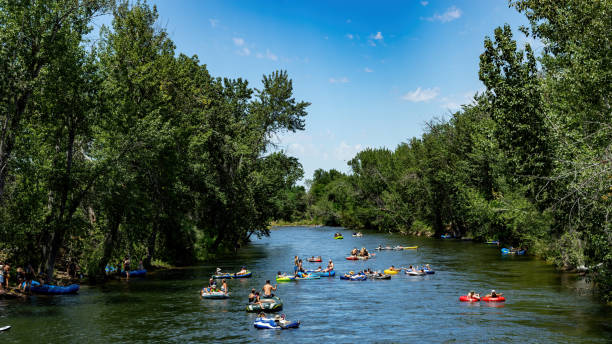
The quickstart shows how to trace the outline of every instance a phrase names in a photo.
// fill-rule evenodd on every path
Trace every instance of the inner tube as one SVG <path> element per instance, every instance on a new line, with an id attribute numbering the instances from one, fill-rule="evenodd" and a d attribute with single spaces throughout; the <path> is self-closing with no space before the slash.
<path id="1" fill-rule="evenodd" d="M 201 293 L 202 298 L 211 299 L 225 299 L 229 298 L 229 294 L 224 293 L 224 292 L 219 291 L 217 292 L 207 292 Z"/>
<path id="2" fill-rule="evenodd" d="M 2 326 L 4 327 L 0 327 L 0 332 L 9 330 L 11 327 L 12 326 Z"/>
<path id="3" fill-rule="evenodd" d="M 138 270 L 133 270 L 129 271 L 130 275 L 130 277 L 138 277 L 145 276 L 147 272 L 147 270 L 145 269 L 142 269 Z M 126 272 L 122 270 L 121 275 L 123 276 L 127 276 Z"/>
<path id="4" fill-rule="evenodd" d="M 425 269 L 424 272 L 427 274 L 435 274 L 435 271 L 433 270 L 429 270 Z"/>
<path id="5" fill-rule="evenodd" d="M 373 277 L 373 279 L 380 280 L 390 280 L 391 278 L 391 276 L 389 275 L 383 275 L 381 276 L 377 275 Z"/>
<path id="6" fill-rule="evenodd" d="M 308 258 L 307 261 L 310 262 L 322 262 L 322 259 L 320 258 Z"/>
<path id="7" fill-rule="evenodd" d="M 493 297 L 485 297 L 487 296 L 483 297 L 482 296 L 481 300 L 487 302 L 505 302 L 505 298 L 503 296 Z"/>
<path id="8" fill-rule="evenodd" d="M 277 276 L 276 279 L 277 282 L 285 282 L 294 281 L 296 280 L 295 276 L 283 276 L 281 277 Z"/>
<path id="9" fill-rule="evenodd" d="M 346 275 L 342 275 L 341 274 L 340 279 L 345 280 L 359 281 L 363 281 L 367 280 L 367 276 L 359 274 L 360 275 L 351 275 L 353 276 Z"/>
<path id="10" fill-rule="evenodd" d="M 526 252 L 526 250 L 511 250 L 507 248 L 502 248 L 501 250 L 501 254 L 504 255 L 509 255 L 507 254 L 514 255 L 524 255 Z"/>
<path id="11" fill-rule="evenodd" d="M 387 247 L 378 247 L 374 249 L 376 250 L 391 250 L 395 249 L 389 246 L 385 246 Z"/>
<path id="12" fill-rule="evenodd" d="M 343 239 L 343 236 L 336 236 L 338 237 L 334 237 L 334 239 Z"/>
<path id="13" fill-rule="evenodd" d="M 459 299 L 462 302 L 476 302 L 480 301 L 480 298 L 473 298 L 466 295 L 462 295 L 464 296 L 460 296 Z"/>
<path id="14" fill-rule="evenodd" d="M 388 275 L 394 275 L 398 273 L 400 271 L 396 270 L 391 270 L 387 269 L 383 271 L 385 272 L 384 273 Z"/>
<path id="15" fill-rule="evenodd" d="M 335 272 L 334 270 L 328 271 L 320 271 L 318 272 L 310 270 L 306 272 L 309 273 L 317 275 L 321 277 L 331 277 L 335 276 Z"/>
<path id="16" fill-rule="evenodd" d="M 418 246 L 410 246 L 408 247 L 403 247 L 403 249 L 408 250 L 414 249 L 418 249 Z"/>
<path id="17" fill-rule="evenodd" d="M 406 269 L 405 274 L 412 276 L 423 276 L 427 274 L 425 272 L 415 271 L 411 271 L 407 270 Z"/>
<path id="18" fill-rule="evenodd" d="M 295 321 L 281 320 L 277 322 L 273 319 L 263 318 L 256 318 L 254 323 L 254 327 L 258 329 L 283 329 L 298 328 L 300 324 L 300 321 Z"/>
<path id="19" fill-rule="evenodd" d="M 275 312 L 282 310 L 283 306 L 282 300 L 275 296 L 271 298 L 262 299 L 262 305 L 256 304 L 251 303 L 246 306 L 246 312 Z M 268 300 L 268 301 L 272 300 L 272 302 L 263 302 L 263 300 Z"/>

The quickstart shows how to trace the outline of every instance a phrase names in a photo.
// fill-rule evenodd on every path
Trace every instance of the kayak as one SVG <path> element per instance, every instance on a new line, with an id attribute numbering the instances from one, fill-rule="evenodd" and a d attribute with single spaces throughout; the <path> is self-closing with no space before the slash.
<path id="1" fill-rule="evenodd" d="M 505 302 L 505 298 L 503 296 L 493 297 L 486 297 L 486 296 L 481 298 L 481 301 L 490 302 Z"/>
<path id="2" fill-rule="evenodd" d="M 4 327 L 0 327 L 0 332 L 9 330 L 11 327 L 12 326 L 2 326 Z"/>
<path id="3" fill-rule="evenodd" d="M 226 278 L 224 279 L 243 278 L 249 278 L 252 276 L 252 272 L 248 271 L 247 272 L 242 274 L 236 273 L 225 273 L 217 275 L 213 275 L 212 278 L 215 279 L 221 279 Z"/>
<path id="4" fill-rule="evenodd" d="M 32 281 L 31 284 L 30 290 L 32 293 L 48 295 L 54 295 L 73 294 L 77 293 L 80 287 L 78 284 L 74 284 L 67 286 L 61 286 L 45 284 L 43 285 L 36 281 Z M 21 286 L 25 287 L 25 282 L 23 282 Z"/>
<path id="5" fill-rule="evenodd" d="M 246 306 L 246 312 L 276 312 L 282 310 L 283 306 L 282 300 L 275 296 L 271 298 L 261 298 L 262 305 L 256 304 L 251 303 Z M 273 301 L 271 302 L 265 302 L 267 301 Z"/>
<path id="6" fill-rule="evenodd" d="M 499 241 L 488 241 L 486 242 L 485 243 L 485 244 L 496 245 L 500 244 L 499 243 Z"/>
<path id="7" fill-rule="evenodd" d="M 464 296 L 460 296 L 459 299 L 462 302 L 476 302 L 480 301 L 480 298 L 473 298 L 466 295 L 462 295 Z"/>
<path id="8" fill-rule="evenodd" d="M 341 278 L 339 279 L 343 280 L 362 281 L 363 281 L 367 280 L 367 276 L 363 275 L 353 275 L 351 276 L 343 275 L 339 277 Z"/>
<path id="9" fill-rule="evenodd" d="M 308 258 L 307 261 L 310 262 L 322 262 L 322 260 L 319 256 L 318 258 Z"/>
<path id="10" fill-rule="evenodd" d="M 418 246 L 411 246 L 409 247 L 403 247 L 404 250 L 418 249 Z"/>
<path id="11" fill-rule="evenodd" d="M 221 291 L 216 291 L 214 292 L 205 292 L 201 293 L 201 297 L 203 298 L 210 299 L 225 299 L 229 298 L 229 294 L 227 294 Z M 204 290 L 204 289 L 205 288 L 201 289 Z"/>
<path id="12" fill-rule="evenodd" d="M 280 276 L 282 277 L 277 276 L 276 279 L 277 282 L 285 282 L 294 281 L 296 280 L 295 276 Z"/>
<path id="13" fill-rule="evenodd" d="M 394 275 L 398 273 L 400 271 L 398 270 L 392 270 L 386 269 L 385 271 L 384 269 L 384 273 L 388 275 Z"/>
<path id="14" fill-rule="evenodd" d="M 343 239 L 343 236 L 336 236 L 338 237 L 334 237 L 334 239 Z"/>
<path id="15" fill-rule="evenodd" d="M 501 250 L 501 254 L 506 255 L 510 254 L 513 255 L 524 255 L 526 252 L 526 250 L 511 250 L 506 248 L 502 248 Z"/>
<path id="16" fill-rule="evenodd" d="M 130 277 L 138 277 L 145 276 L 147 272 L 147 270 L 145 269 L 141 269 L 137 270 L 131 270 L 129 271 L 130 275 Z M 125 271 L 122 271 L 121 274 L 123 276 L 127 276 Z"/>
<path id="17" fill-rule="evenodd" d="M 267 318 L 256 318 L 254 323 L 254 327 L 258 329 L 283 329 L 298 328 L 301 322 L 297 321 L 279 320 L 278 323 L 275 319 Z"/>

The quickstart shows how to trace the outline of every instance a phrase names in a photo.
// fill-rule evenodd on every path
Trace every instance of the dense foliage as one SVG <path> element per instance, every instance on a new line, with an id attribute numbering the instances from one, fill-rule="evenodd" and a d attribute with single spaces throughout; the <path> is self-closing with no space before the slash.
<path id="1" fill-rule="evenodd" d="M 294 100 L 291 81 L 286 72 L 276 72 L 263 77 L 261 90 L 250 88 L 247 81 L 212 77 L 197 58 L 178 54 L 166 32 L 157 25 L 157 10 L 142 2 L 117 4 L 106 0 L 69 0 L 41 1 L 0 0 L 0 239 L 0 253 L 15 266 L 30 263 L 52 278 L 55 268 L 77 263 L 91 276 L 101 275 L 107 263 L 116 264 L 124 258 L 143 259 L 146 266 L 155 259 L 174 264 L 186 264 L 220 250 L 234 250 L 247 242 L 252 235 L 267 235 L 270 219 L 297 210 L 285 208 L 283 200 L 303 173 L 299 161 L 280 152 L 269 153 L 272 137 L 281 132 L 304 130 L 307 103 Z M 113 13 L 112 27 L 103 27 L 95 44 L 87 40 L 93 18 L 103 13 Z"/>
<path id="2" fill-rule="evenodd" d="M 588 270 L 604 294 L 612 298 L 612 122 L 610 105 L 612 92 L 612 2 L 604 0 L 518 0 L 510 3 L 530 20 L 531 28 L 521 27 L 521 32 L 540 41 L 545 46 L 538 58 L 528 43 L 519 47 L 508 24 L 495 29 L 493 37 L 485 37 L 479 76 L 486 90 L 449 119 L 429 122 L 424 136 L 400 144 L 396 149 L 367 149 L 357 154 L 349 163 L 352 173 L 346 175 L 334 170 L 315 172 L 308 193 L 303 199 L 308 205 L 307 217 L 313 221 L 332 225 L 431 235 L 449 234 L 472 237 L 478 240 L 499 239 L 503 244 L 526 248 L 532 253 L 546 258 L 562 268 Z"/>

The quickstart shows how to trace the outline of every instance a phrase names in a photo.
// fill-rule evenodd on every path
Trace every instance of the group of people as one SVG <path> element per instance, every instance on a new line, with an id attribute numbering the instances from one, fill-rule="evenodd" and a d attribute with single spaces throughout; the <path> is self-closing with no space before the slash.
<path id="1" fill-rule="evenodd" d="M 491 292 L 483 297 L 490 298 L 495 298 L 500 297 L 504 294 L 502 293 L 496 293 L 496 291 L 494 290 L 491 290 Z M 469 292 L 467 296 L 470 298 L 475 299 L 480 299 L 481 297 L 479 293 L 475 293 L 475 291 L 473 290 Z"/>
<path id="2" fill-rule="evenodd" d="M 301 274 L 306 273 L 306 272 L 303 266 L 303 261 L 298 256 L 294 256 L 294 276 L 298 276 Z M 320 266 L 314 271 L 317 272 L 328 272 L 333 270 L 334 268 L 334 264 L 332 260 L 333 259 L 329 259 L 327 266 L 328 267 L 324 269 Z"/>
<path id="3" fill-rule="evenodd" d="M 266 284 L 262 287 L 263 297 L 260 292 L 255 290 L 255 288 L 252 288 L 251 292 L 248 297 L 248 302 L 251 304 L 263 305 L 264 302 L 274 302 L 271 300 L 267 300 L 274 297 L 274 294 L 271 292 L 277 290 L 277 285 L 272 286 L 270 280 L 266 280 Z"/>
<path id="4" fill-rule="evenodd" d="M 369 257 L 370 255 L 366 248 L 364 247 L 363 247 L 359 250 L 356 248 L 354 248 L 351 252 L 351 256 Z"/>
<path id="5" fill-rule="evenodd" d="M 37 278 L 37 274 L 31 264 L 27 264 L 25 268 L 19 267 L 16 269 L 16 273 L 18 290 L 22 292 L 29 292 L 32 284 L 32 281 Z M 0 265 L 0 292 L 4 292 L 5 290 L 9 290 L 9 282 L 11 275 L 11 269 L 10 264 L 6 263 Z"/>
<path id="6" fill-rule="evenodd" d="M 229 293 L 229 289 L 226 282 L 226 279 L 222 279 L 222 283 L 220 288 L 218 288 L 214 279 L 210 277 L 208 286 L 202 289 L 199 295 L 203 295 L 204 293 L 221 292 L 227 294 Z"/>

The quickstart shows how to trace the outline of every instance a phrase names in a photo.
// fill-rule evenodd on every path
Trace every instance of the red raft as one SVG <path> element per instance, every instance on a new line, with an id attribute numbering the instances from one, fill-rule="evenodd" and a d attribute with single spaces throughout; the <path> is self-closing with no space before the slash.
<path id="1" fill-rule="evenodd" d="M 310 262 L 322 262 L 322 259 L 319 257 L 315 258 L 308 258 L 307 261 Z"/>
<path id="2" fill-rule="evenodd" d="M 505 298 L 502 296 L 498 296 L 496 297 L 482 297 L 481 300 L 487 302 L 505 302 Z"/>
<path id="3" fill-rule="evenodd" d="M 459 299 L 462 302 L 477 302 L 481 300 L 480 298 L 473 298 L 466 295 L 462 295 L 464 296 L 460 296 Z"/>

